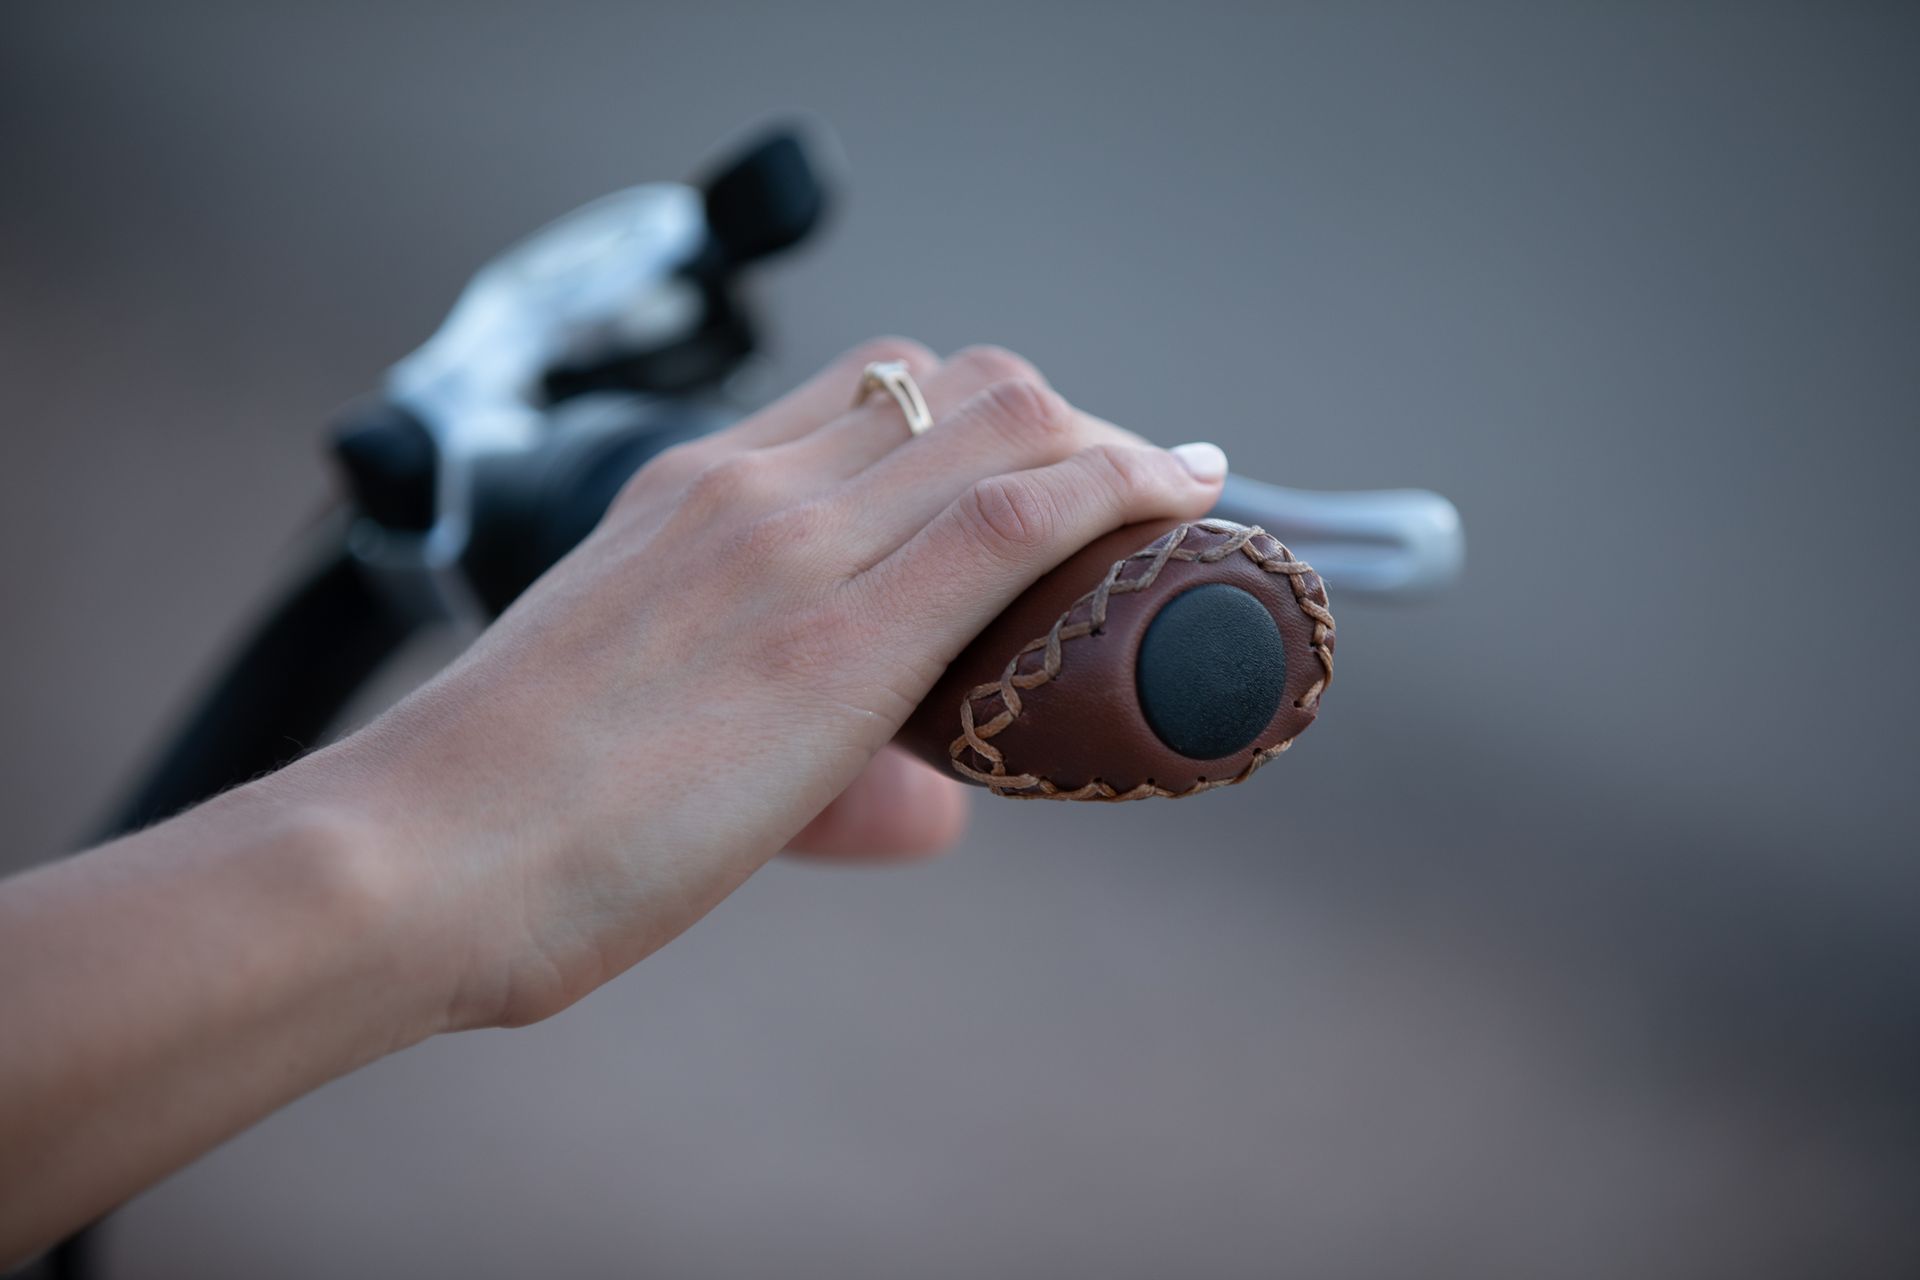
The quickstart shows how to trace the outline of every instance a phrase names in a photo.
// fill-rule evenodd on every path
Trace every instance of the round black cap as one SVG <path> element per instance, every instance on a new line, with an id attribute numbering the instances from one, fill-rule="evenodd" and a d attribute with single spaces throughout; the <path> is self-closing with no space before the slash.
<path id="1" fill-rule="evenodd" d="M 1286 680 L 1285 645 L 1277 625 L 1265 605 L 1245 589 L 1217 581 L 1199 586 L 1174 597 L 1157 614 L 1143 636 L 1136 663 L 1136 685 L 1141 710 L 1152 731 L 1171 749 L 1188 758 L 1206 760 L 1229 756 L 1251 744 L 1273 719 L 1283 697 Z"/>

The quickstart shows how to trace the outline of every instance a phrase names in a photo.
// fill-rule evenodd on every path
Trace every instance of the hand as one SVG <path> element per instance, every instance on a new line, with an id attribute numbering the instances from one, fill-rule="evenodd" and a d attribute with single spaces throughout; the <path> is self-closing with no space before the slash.
<path id="1" fill-rule="evenodd" d="M 383 877 L 408 927 L 411 970 L 432 983 L 440 1026 L 522 1024 L 550 1015 L 675 937 L 784 846 L 842 855 L 932 851 L 956 838 L 965 817 L 959 789 L 886 745 L 956 653 L 1028 584 L 1095 537 L 1128 522 L 1203 515 L 1216 500 L 1226 460 L 1208 444 L 1167 451 L 1070 406 L 1022 359 L 998 348 L 970 348 L 943 362 L 913 342 L 887 338 L 862 346 L 768 409 L 723 432 L 667 451 L 634 476 L 596 532 L 537 583 L 448 671 L 359 735 L 309 761 L 309 777 L 347 802 L 380 838 Z M 884 394 L 847 409 L 865 364 L 903 359 L 925 392 L 937 425 L 911 439 L 898 406 Z"/>
<path id="2" fill-rule="evenodd" d="M 885 745 L 958 651 L 1027 585 L 1089 541 L 1124 522 L 1200 515 L 1214 503 L 1226 462 L 1211 445 L 1166 452 L 1070 407 L 1019 357 L 982 347 L 941 362 L 916 345 L 890 339 L 852 353 L 779 403 L 724 433 L 669 451 L 635 476 L 597 530 L 540 581 L 449 669 L 364 731 L 155 827 L 0 884 L 0 1022 L 18 1034 L 0 1036 L 0 1267 L 23 1257 L 303 1092 L 441 1029 L 530 1022 L 553 1013 L 673 938 L 785 845 L 848 856 L 933 850 L 956 836 L 964 813 L 956 786 Z M 914 439 L 891 399 L 845 407 L 865 363 L 905 359 L 924 388 L 937 421 Z"/>

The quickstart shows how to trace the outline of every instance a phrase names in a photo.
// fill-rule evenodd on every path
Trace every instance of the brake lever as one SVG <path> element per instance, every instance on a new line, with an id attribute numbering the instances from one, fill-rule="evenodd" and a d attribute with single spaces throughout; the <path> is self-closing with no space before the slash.
<path id="1" fill-rule="evenodd" d="M 1431 594 L 1455 582 L 1464 567 L 1465 539 L 1458 511 L 1449 499 L 1428 490 L 1314 491 L 1278 486 L 1239 476 L 1229 476 L 1212 516 L 1262 528 L 1315 568 L 1340 596 L 1398 597 Z"/>

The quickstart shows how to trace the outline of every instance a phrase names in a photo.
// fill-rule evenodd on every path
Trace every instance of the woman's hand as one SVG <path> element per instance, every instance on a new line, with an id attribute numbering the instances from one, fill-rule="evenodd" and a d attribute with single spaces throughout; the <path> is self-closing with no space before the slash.
<path id="1" fill-rule="evenodd" d="M 156 827 L 0 884 L 0 1247 L 3 1268 L 317 1085 L 442 1029 L 531 1022 L 558 1010 L 676 936 L 785 845 L 844 856 L 934 850 L 957 835 L 964 814 L 956 786 L 885 746 L 952 657 L 1024 587 L 1093 538 L 1128 521 L 1201 515 L 1215 500 L 1226 463 L 1211 445 L 1166 452 L 1070 407 L 1019 357 L 982 347 L 940 362 L 915 344 L 885 339 L 852 353 L 776 405 L 727 431 L 668 452 L 636 475 L 595 533 L 538 582 L 451 668 L 362 732 Z M 864 365 L 885 358 L 908 362 L 933 406 L 935 427 L 914 439 L 891 399 L 846 409 Z"/>
<path id="2" fill-rule="evenodd" d="M 885 338 L 854 350 L 778 403 L 726 431 L 667 451 L 634 476 L 596 532 L 533 587 L 449 670 L 360 735 L 306 762 L 311 786 L 343 797 L 381 838 L 388 892 L 406 916 L 413 971 L 433 983 L 439 1026 L 522 1024 L 554 1013 L 676 936 L 782 848 L 852 856 L 933 851 L 955 838 L 965 818 L 959 788 L 886 745 L 953 656 L 1023 588 L 1090 540 L 1126 522 L 1201 515 L 1215 502 L 1226 461 L 1211 445 L 1165 451 L 1068 405 L 1024 359 L 997 348 L 970 348 L 943 362 L 915 343 Z M 847 408 L 865 364 L 905 360 L 926 394 L 936 425 L 916 439 L 887 395 Z"/>

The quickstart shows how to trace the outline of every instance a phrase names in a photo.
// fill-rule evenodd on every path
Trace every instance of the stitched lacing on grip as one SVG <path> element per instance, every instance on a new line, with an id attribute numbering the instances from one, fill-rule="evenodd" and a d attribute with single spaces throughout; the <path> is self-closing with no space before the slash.
<path id="1" fill-rule="evenodd" d="M 990 741 L 1020 718 L 1024 708 L 1023 692 L 1043 685 L 1059 676 L 1066 642 L 1099 632 L 1104 626 L 1110 597 L 1148 589 L 1170 561 L 1211 564 L 1241 553 L 1267 572 L 1286 576 L 1297 604 L 1314 623 L 1310 644 L 1323 672 L 1294 705 L 1298 709 L 1314 709 L 1332 674 L 1333 617 L 1328 609 L 1323 585 L 1307 564 L 1264 530 L 1215 519 L 1179 525 L 1145 548 L 1113 564 L 1098 586 L 1075 602 L 1045 634 L 1026 643 L 1007 664 L 998 680 L 977 685 L 963 698 L 960 710 L 961 734 L 949 746 L 953 769 L 1002 796 L 1067 800 L 1127 801 L 1152 797 L 1180 798 L 1240 782 L 1292 745 L 1292 738 L 1258 750 L 1235 776 L 1203 779 L 1185 791 L 1171 791 L 1150 779 L 1122 793 L 1098 778 L 1068 791 L 1039 775 L 1009 772 L 1004 753 Z M 976 702 L 983 709 L 996 697 L 1001 708 L 983 723 L 976 723 Z M 1196 531 L 1225 539 L 1204 547 L 1187 545 Z M 1041 651 L 1040 666 L 1021 671 L 1023 658 Z M 989 764 L 984 772 L 967 761 L 968 751 Z"/>

